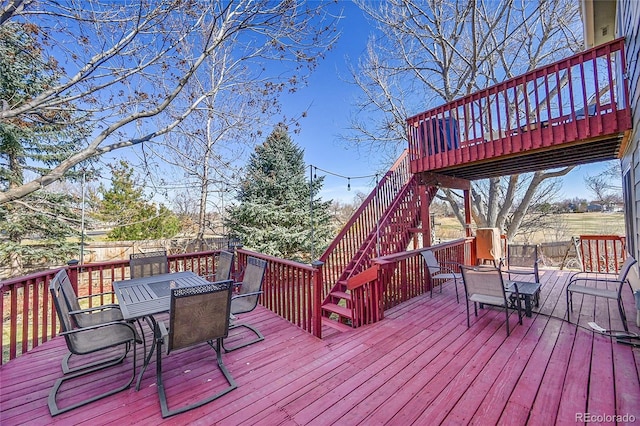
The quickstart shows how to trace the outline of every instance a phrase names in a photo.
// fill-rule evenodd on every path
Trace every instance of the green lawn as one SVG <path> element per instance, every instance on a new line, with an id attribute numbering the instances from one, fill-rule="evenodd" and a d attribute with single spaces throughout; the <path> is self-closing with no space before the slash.
<path id="1" fill-rule="evenodd" d="M 534 233 L 527 236 L 526 241 L 533 243 L 564 241 L 570 240 L 572 236 L 585 235 L 624 235 L 625 230 L 624 217 L 624 213 L 566 213 L 554 215 L 550 221 Z M 460 238 L 464 236 L 464 232 L 458 221 L 454 218 L 450 218 L 436 217 L 436 236 L 445 240 Z M 517 242 L 526 240 L 524 236 L 518 236 L 515 241 Z"/>

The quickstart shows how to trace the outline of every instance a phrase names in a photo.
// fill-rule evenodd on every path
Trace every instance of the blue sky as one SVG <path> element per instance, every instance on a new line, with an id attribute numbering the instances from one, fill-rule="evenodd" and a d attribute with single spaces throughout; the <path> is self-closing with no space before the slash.
<path id="1" fill-rule="evenodd" d="M 370 175 L 378 172 L 383 159 L 367 152 L 359 152 L 340 139 L 339 135 L 347 129 L 354 99 L 359 93 L 359 88 L 346 82 L 350 79 L 347 60 L 354 63 L 364 54 L 370 27 L 360 10 L 350 2 L 343 2 L 339 3 L 343 8 L 343 18 L 340 23 L 342 34 L 335 49 L 329 52 L 310 79 L 308 86 L 282 99 L 286 116 L 297 116 L 304 110 L 308 110 L 308 117 L 301 119 L 301 132 L 292 136 L 293 140 L 305 150 L 305 162 L 344 176 L 357 176 Z M 563 188 L 559 195 L 560 199 L 577 197 L 591 199 L 592 195 L 584 186 L 583 177 L 588 174 L 594 175 L 608 167 L 606 163 L 579 166 L 563 179 Z M 351 201 L 356 190 L 368 193 L 374 184 L 372 179 L 351 180 L 351 191 L 347 191 L 347 179 L 326 176 L 324 190 L 320 195 L 325 199 L 337 199 L 343 201 Z"/>
<path id="2" fill-rule="evenodd" d="M 348 127 L 353 102 L 360 90 L 354 85 L 349 83 L 348 60 L 354 62 L 364 53 L 369 33 L 369 26 L 361 11 L 350 1 L 342 1 L 338 4 L 343 8 L 343 18 L 339 22 L 341 36 L 335 49 L 329 52 L 310 78 L 308 86 L 282 99 L 284 112 L 288 116 L 297 116 L 304 110 L 308 111 L 308 116 L 302 119 L 300 133 L 292 135 L 292 139 L 305 150 L 305 161 L 319 168 L 344 176 L 369 176 L 380 170 L 381 159 L 362 154 L 342 140 L 339 135 Z M 347 190 L 348 180 L 327 175 L 321 196 L 325 199 L 338 199 L 342 201 L 351 201 L 356 191 L 370 192 L 376 178 L 356 179 L 351 180 L 351 191 Z"/>

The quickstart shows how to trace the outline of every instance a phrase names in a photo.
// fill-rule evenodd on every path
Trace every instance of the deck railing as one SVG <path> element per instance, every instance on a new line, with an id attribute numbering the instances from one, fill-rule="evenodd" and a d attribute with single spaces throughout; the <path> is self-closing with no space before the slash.
<path id="1" fill-rule="evenodd" d="M 267 261 L 267 267 L 263 284 L 263 294 L 260 298 L 260 304 L 306 331 L 316 336 L 321 337 L 320 313 L 321 291 L 323 285 L 320 265 L 315 267 L 262 254 L 242 249 L 237 249 L 238 270 L 240 274 L 244 268 L 248 256 L 256 257 Z"/>
<path id="2" fill-rule="evenodd" d="M 58 331 L 58 321 L 48 289 L 50 281 L 61 268 L 57 268 L 21 277 L 20 276 L 0 282 L 0 292 L 2 299 L 0 306 L 0 315 L 2 319 L 2 334 L 0 338 L 2 353 L 0 364 L 23 354 L 56 335 Z M 115 302 L 111 282 L 129 278 L 129 260 L 118 260 L 114 261 L 79 265 L 77 261 L 70 262 L 66 268 L 73 286 L 80 297 L 98 295 L 85 299 L 88 307 Z M 215 273 L 215 261 L 218 250 L 168 256 L 170 271 L 191 270 L 201 275 L 209 275 Z"/>
<path id="3" fill-rule="evenodd" d="M 432 284 L 429 280 L 424 259 L 421 253 L 425 248 L 380 257 L 373 260 L 374 266 L 349 280 L 348 287 L 351 291 L 354 309 L 354 325 L 358 326 L 379 321 L 384 317 L 384 311 L 430 290 Z M 463 264 L 472 264 L 472 249 L 474 238 L 464 238 L 457 240 L 440 244 L 430 247 L 439 261 L 445 261 Z"/>
<path id="4" fill-rule="evenodd" d="M 537 69 L 407 119 L 411 172 L 416 173 L 525 151 L 620 132 L 630 128 L 630 115 L 628 105 L 626 79 L 616 86 L 616 76 L 624 76 L 624 39 L 618 39 Z"/>
<path id="5" fill-rule="evenodd" d="M 582 263 L 582 270 L 588 272 L 609 273 L 616 274 L 620 272 L 620 267 L 624 262 L 628 256 L 625 245 L 625 237 L 614 235 L 579 235 L 579 252 Z"/>
<path id="6" fill-rule="evenodd" d="M 27 352 L 57 334 L 58 322 L 48 290 L 50 281 L 60 269 L 54 269 L 22 277 L 13 278 L 0 283 L 2 298 L 0 309 L 3 331 L 0 341 L 3 353 L 0 364 Z M 308 332 L 321 337 L 320 307 L 323 296 L 323 269 L 320 264 L 314 267 L 261 254 L 238 248 L 237 255 L 236 277 L 241 280 L 247 256 L 253 256 L 266 260 L 268 264 L 260 303 L 272 311 Z M 383 311 L 428 291 L 431 285 L 427 277 L 424 261 L 419 249 L 372 259 L 373 266 L 349 280 L 348 285 L 352 293 L 356 326 L 378 321 L 385 317 Z M 90 306 L 114 302 L 111 282 L 129 278 L 128 259 L 109 262 L 80 265 L 73 262 L 66 268 L 79 296 L 98 295 L 87 300 Z M 619 265 L 625 260 L 624 238 L 617 236 L 581 236 L 581 251 L 586 270 L 602 272 L 617 272 Z M 217 251 L 210 251 L 169 256 L 170 271 L 190 270 L 202 275 L 215 274 Z M 472 264 L 473 237 L 431 246 L 438 259 L 466 264 Z"/>
<path id="7" fill-rule="evenodd" d="M 0 282 L 1 299 L 0 310 L 3 332 L 0 338 L 0 346 L 2 350 L 1 364 L 29 351 L 56 335 L 59 327 L 48 289 L 50 281 L 61 268 L 15 278 Z M 248 255 L 264 259 L 268 262 L 261 300 L 261 304 L 304 330 L 317 336 L 321 337 L 320 313 L 322 274 L 319 268 L 256 253 L 242 249 L 238 249 L 234 276 L 241 280 Z M 87 299 L 87 307 L 116 302 L 112 290 L 112 282 L 129 278 L 129 260 L 114 261 L 81 265 L 72 261 L 66 268 L 73 286 L 80 297 L 98 295 Z M 215 272 L 219 250 L 173 255 L 168 256 L 170 272 L 189 270 L 203 276 L 212 276 Z"/>

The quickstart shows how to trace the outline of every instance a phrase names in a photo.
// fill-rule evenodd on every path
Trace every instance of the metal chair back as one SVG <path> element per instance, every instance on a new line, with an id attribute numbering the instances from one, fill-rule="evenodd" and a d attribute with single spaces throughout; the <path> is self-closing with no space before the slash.
<path id="1" fill-rule="evenodd" d="M 234 295 L 231 306 L 231 313 L 238 314 L 252 311 L 257 305 L 262 289 L 267 262 L 264 260 L 252 257 L 248 257 L 245 271 L 238 295 Z"/>
<path id="2" fill-rule="evenodd" d="M 628 279 L 627 278 L 632 268 L 637 262 L 632 256 L 627 255 L 625 261 L 621 267 L 619 274 L 618 279 L 621 283 Z"/>
<path id="3" fill-rule="evenodd" d="M 430 274 L 432 276 L 440 272 L 441 268 L 439 263 L 434 254 L 431 250 L 425 250 L 421 252 L 421 253 L 424 258 L 426 264 Z"/>
<path id="4" fill-rule="evenodd" d="M 465 267 L 461 267 L 462 274 L 466 292 L 469 298 L 473 299 L 473 296 L 486 296 L 497 299 L 505 306 L 507 301 L 502 276 L 498 268 L 490 267 L 477 267 L 473 268 Z"/>
<path id="5" fill-rule="evenodd" d="M 539 245 L 515 245 L 509 244 L 507 250 L 507 255 L 508 267 L 519 267 L 536 268 L 539 261 Z"/>
<path id="6" fill-rule="evenodd" d="M 69 287 L 73 291 L 69 278 L 65 270 L 60 270 L 50 282 L 49 288 L 60 323 L 62 332 L 67 332 L 73 330 L 73 324 L 69 313 L 70 311 L 67 301 L 65 299 L 65 287 Z M 64 335 L 68 345 L 73 346 L 76 336 L 72 335 Z"/>
<path id="7" fill-rule="evenodd" d="M 57 283 L 61 294 L 62 294 L 67 305 L 68 311 L 77 311 L 81 309 L 78 300 L 76 293 L 65 270 L 61 270 L 58 274 L 61 276 Z"/>
<path id="8" fill-rule="evenodd" d="M 160 251 L 156 252 L 140 253 L 130 254 L 130 278 L 137 278 L 151 276 L 168 273 L 168 260 L 166 251 Z"/>
<path id="9" fill-rule="evenodd" d="M 222 281 L 230 279 L 234 256 L 233 253 L 228 252 L 223 250 L 218 254 L 218 258 L 215 275 L 215 281 Z"/>
<path id="10" fill-rule="evenodd" d="M 167 352 L 222 338 L 227 337 L 229 326 L 232 281 L 219 282 L 198 286 L 173 289 L 171 295 L 169 337 L 167 344 Z"/>

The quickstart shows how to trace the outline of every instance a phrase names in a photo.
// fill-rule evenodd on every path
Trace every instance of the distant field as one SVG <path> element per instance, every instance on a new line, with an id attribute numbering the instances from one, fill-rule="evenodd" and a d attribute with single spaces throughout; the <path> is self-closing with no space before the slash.
<path id="1" fill-rule="evenodd" d="M 529 236 L 518 236 L 515 242 L 524 241 L 535 243 L 562 241 L 569 240 L 572 236 L 596 234 L 597 235 L 624 235 L 625 230 L 624 217 L 624 213 L 568 213 L 555 215 L 549 223 L 542 226 L 540 230 Z M 458 221 L 454 218 L 436 217 L 436 237 L 444 239 L 450 239 L 463 237 L 464 233 Z"/>

